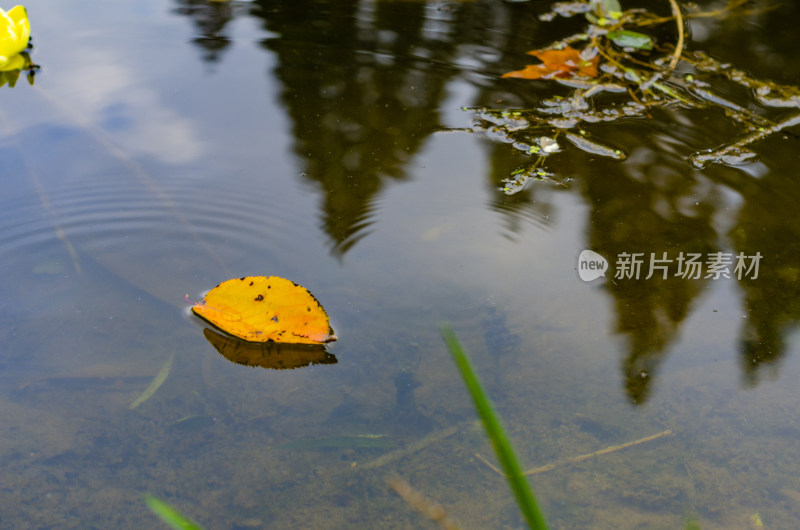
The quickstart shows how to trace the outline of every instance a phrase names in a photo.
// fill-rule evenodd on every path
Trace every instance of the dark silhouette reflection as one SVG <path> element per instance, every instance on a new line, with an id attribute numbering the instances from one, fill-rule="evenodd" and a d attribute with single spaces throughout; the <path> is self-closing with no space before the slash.
<path id="1" fill-rule="evenodd" d="M 460 10 L 449 14 L 456 19 L 431 28 L 430 6 L 423 2 L 380 2 L 368 4 L 345 0 L 317 1 L 308 0 L 278 1 L 257 1 L 253 14 L 264 19 L 265 28 L 279 36 L 262 44 L 279 58 L 275 76 L 283 86 L 281 98 L 292 120 L 295 142 L 294 149 L 304 166 L 303 176 L 324 194 L 322 205 L 322 227 L 332 240 L 333 252 L 341 256 L 369 231 L 375 200 L 387 180 L 406 180 L 406 166 L 440 124 L 438 109 L 444 96 L 446 84 L 458 71 L 441 65 L 450 65 L 463 36 L 458 34 Z"/>
<path id="2" fill-rule="evenodd" d="M 225 27 L 233 19 L 234 11 L 232 3 L 223 1 L 193 0 L 175 0 L 178 5 L 174 12 L 185 15 L 192 19 L 196 28 L 197 36 L 191 41 L 201 48 L 203 60 L 210 63 L 215 63 L 219 61 L 223 52 L 230 46 L 231 42 L 229 38 L 225 33 Z"/>
<path id="3" fill-rule="evenodd" d="M 200 35 L 195 43 L 203 49 L 205 59 L 213 62 L 228 43 L 223 27 L 239 12 L 261 19 L 264 28 L 277 37 L 265 39 L 262 44 L 277 57 L 274 76 L 282 86 L 281 98 L 292 122 L 294 150 L 301 162 L 304 178 L 322 192 L 321 225 L 331 240 L 332 252 L 340 257 L 369 232 L 375 201 L 386 182 L 407 179 L 406 166 L 421 149 L 430 135 L 441 127 L 439 111 L 449 81 L 465 74 L 456 60 L 467 46 L 494 69 L 498 49 L 522 50 L 539 24 L 534 13 L 509 3 L 485 2 L 431 3 L 415 1 L 362 2 L 355 0 L 258 0 L 245 11 L 235 3 L 180 0 L 176 12 L 192 17 Z M 496 208 L 520 210 L 505 201 Z M 510 231 L 515 231 L 513 215 L 508 217 Z M 517 25 L 499 32 L 513 19 Z"/>
<path id="4" fill-rule="evenodd" d="M 730 235 L 737 251 L 749 256 L 759 253 L 769 259 L 769 265 L 761 270 L 757 279 L 739 282 L 744 295 L 745 316 L 741 337 L 741 360 L 744 380 L 749 386 L 757 383 L 761 369 L 767 364 L 777 368 L 777 364 L 786 353 L 785 337 L 800 325 L 800 242 L 800 220 L 797 215 L 800 205 L 800 190 L 794 176 L 785 174 L 768 174 L 762 180 L 742 183 L 741 190 L 748 197 L 738 215 L 738 223 L 732 230 Z"/>
<path id="5" fill-rule="evenodd" d="M 430 63 L 412 56 L 412 47 L 426 45 L 420 34 L 426 4 L 377 4 L 374 24 L 362 26 L 357 18 L 358 2 L 338 1 L 258 2 L 257 16 L 265 14 L 265 27 L 281 37 L 263 42 L 279 59 L 275 74 L 283 85 L 282 99 L 294 123 L 295 151 L 304 161 L 306 179 L 319 184 L 325 195 L 323 203 L 323 227 L 333 241 L 335 253 L 342 254 L 368 232 L 373 202 L 385 179 L 405 179 L 404 166 L 419 148 L 421 143 L 438 125 L 437 109 L 445 80 L 433 72 Z M 399 13 L 386 13 L 386 5 L 402 8 Z"/>
<path id="6" fill-rule="evenodd" d="M 591 210 L 588 234 L 588 247 L 608 258 L 611 269 L 606 276 L 612 279 L 617 272 L 615 262 L 622 253 L 645 253 L 639 278 L 619 278 L 605 284 L 606 291 L 615 299 L 616 331 L 627 337 L 627 355 L 622 364 L 627 393 L 632 403 L 643 403 L 648 397 L 652 381 L 670 345 L 674 340 L 693 303 L 709 280 L 676 277 L 676 263 L 664 263 L 669 269 L 665 280 L 663 270 L 655 269 L 649 280 L 651 253 L 660 259 L 666 251 L 668 259 L 674 259 L 681 253 L 698 253 L 704 256 L 716 251 L 715 243 L 717 236 L 711 225 L 714 210 L 708 206 L 714 194 L 703 196 L 694 177 L 680 174 L 675 167 L 678 160 L 658 157 L 654 152 L 652 158 L 644 155 L 642 165 L 631 163 L 621 166 L 611 163 L 603 164 L 595 176 L 585 181 L 585 198 L 594 206 Z M 704 205 L 682 212 L 682 204 Z"/>

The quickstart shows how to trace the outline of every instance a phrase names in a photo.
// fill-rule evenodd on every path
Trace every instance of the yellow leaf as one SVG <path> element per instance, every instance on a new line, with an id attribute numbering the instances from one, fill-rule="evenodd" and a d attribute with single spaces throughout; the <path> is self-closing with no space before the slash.
<path id="1" fill-rule="evenodd" d="M 270 341 L 300 344 L 320 344 L 338 340 L 330 326 L 327 313 L 309 291 L 289 280 L 274 276 L 254 276 L 228 280 L 218 285 L 207 294 L 203 300 L 192 307 L 194 313 L 229 334 L 250 342 L 265 342 Z"/>

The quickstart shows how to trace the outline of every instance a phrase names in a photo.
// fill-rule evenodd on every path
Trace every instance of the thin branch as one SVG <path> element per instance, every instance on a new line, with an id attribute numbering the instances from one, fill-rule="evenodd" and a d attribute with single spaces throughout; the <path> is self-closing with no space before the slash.
<path id="1" fill-rule="evenodd" d="M 664 436 L 672 435 L 672 430 L 668 429 L 659 433 L 621 444 L 607 447 L 594 452 L 576 456 L 560 461 L 555 462 L 525 471 L 526 476 L 550 471 L 559 467 L 580 462 L 594 457 L 611 453 L 637 445 L 655 440 Z M 475 456 L 490 468 L 496 473 L 504 477 L 506 476 L 503 472 L 493 465 L 484 457 L 476 453 Z"/>
<path id="2" fill-rule="evenodd" d="M 496 473 L 502 477 L 505 477 L 505 475 L 500 469 L 495 466 L 487 459 L 478 453 L 475 453 L 474 456 L 491 469 Z"/>
<path id="3" fill-rule="evenodd" d="M 461 425 L 455 425 L 428 435 L 423 438 L 404 447 L 391 451 L 363 464 L 358 466 L 358 469 L 371 469 L 381 467 L 402 458 L 409 456 L 418 452 L 433 444 L 437 443 L 456 433 L 461 427 Z"/>
<path id="4" fill-rule="evenodd" d="M 688 19 L 705 18 L 718 18 L 722 19 L 728 13 L 748 2 L 750 0 L 735 0 L 728 3 L 724 8 L 717 10 L 694 13 L 687 14 L 684 18 Z M 659 25 L 672 20 L 674 16 L 668 17 L 653 17 L 633 22 L 640 27 L 644 26 Z M 741 10 L 736 13 L 741 16 L 741 15 L 765 12 L 776 8 L 776 6 L 767 6 L 763 8 L 747 10 Z"/>
<path id="5" fill-rule="evenodd" d="M 594 452 L 569 458 L 565 461 L 553 463 L 528 470 L 524 473 L 526 476 L 546 472 L 562 465 L 573 464 L 598 456 L 621 450 L 633 446 L 651 441 L 672 434 L 672 430 L 667 430 L 653 435 L 629 442 L 624 443 L 619 445 L 611 446 L 605 448 Z"/>
<path id="6" fill-rule="evenodd" d="M 684 47 L 684 23 L 680 7 L 677 2 L 677 0 L 669 0 L 678 30 L 678 40 L 671 60 L 669 64 L 669 69 L 674 70 L 678 63 Z"/>
<path id="7" fill-rule="evenodd" d="M 452 520 L 443 506 L 431 500 L 414 488 L 406 481 L 398 477 L 392 477 L 387 480 L 388 485 L 413 509 L 437 524 L 444 530 L 457 530 L 460 528 L 456 522 Z"/>
<path id="8" fill-rule="evenodd" d="M 717 162 L 727 157 L 735 157 L 741 155 L 744 148 L 753 143 L 764 139 L 771 135 L 781 131 L 786 128 L 800 125 L 800 113 L 792 115 L 780 122 L 768 127 L 762 127 L 734 143 L 727 144 L 711 151 L 700 151 L 690 156 L 690 160 L 695 167 L 699 168 L 703 168 L 709 163 Z"/>

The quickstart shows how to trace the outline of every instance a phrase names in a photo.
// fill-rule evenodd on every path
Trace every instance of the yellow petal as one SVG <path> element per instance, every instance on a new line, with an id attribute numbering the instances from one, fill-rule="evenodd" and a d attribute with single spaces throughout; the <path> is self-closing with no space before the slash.
<path id="1" fill-rule="evenodd" d="M 0 46 L 12 46 L 16 41 L 17 36 L 15 28 L 16 24 L 4 10 L 0 9 Z M 3 53 L 3 55 L 9 56 L 17 53 L 16 51 L 9 53 Z"/>
<path id="2" fill-rule="evenodd" d="M 30 35 L 30 27 L 25 8 L 22 6 L 16 6 L 7 12 L 0 9 L 0 55 L 4 56 L 8 58 L 26 49 Z"/>
<path id="3" fill-rule="evenodd" d="M 30 25 L 25 6 L 17 5 L 7 12 L 8 17 L 14 22 L 17 34 L 17 42 L 24 47 L 19 51 L 21 51 L 27 48 L 30 36 Z"/>
<path id="4" fill-rule="evenodd" d="M 24 20 L 27 20 L 27 12 L 25 7 L 21 5 L 17 5 L 8 11 L 7 14 L 11 19 L 18 23 Z"/>

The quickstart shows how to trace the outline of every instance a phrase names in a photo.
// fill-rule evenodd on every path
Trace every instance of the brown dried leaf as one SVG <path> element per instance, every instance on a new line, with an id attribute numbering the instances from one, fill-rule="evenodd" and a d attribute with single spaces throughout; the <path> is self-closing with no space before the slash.
<path id="1" fill-rule="evenodd" d="M 594 78 L 598 75 L 599 56 L 596 55 L 587 61 L 581 57 L 581 52 L 567 45 L 564 49 L 531 50 L 527 53 L 536 57 L 541 60 L 543 64 L 529 65 L 524 69 L 510 72 L 503 74 L 503 78 L 510 77 L 528 79 L 550 79 L 554 77 L 565 78 L 583 77 Z"/>

